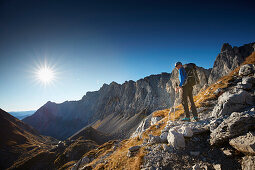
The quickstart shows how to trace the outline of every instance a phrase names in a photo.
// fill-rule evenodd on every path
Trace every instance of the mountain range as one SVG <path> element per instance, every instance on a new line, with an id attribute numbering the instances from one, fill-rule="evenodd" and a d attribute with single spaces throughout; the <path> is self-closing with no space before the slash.
<path id="1" fill-rule="evenodd" d="M 29 116 L 30 116 L 36 112 L 36 110 L 31 110 L 33 111 L 17 111 L 7 112 L 9 113 L 15 117 L 21 120 Z"/>
<path id="2" fill-rule="evenodd" d="M 166 169 L 174 167 L 178 169 L 187 168 L 201 168 L 206 167 L 213 168 L 217 167 L 239 169 L 241 165 L 243 169 L 251 168 L 255 163 L 254 155 L 255 151 L 253 146 L 255 140 L 254 131 L 255 115 L 254 108 L 255 98 L 254 93 L 255 81 L 255 43 L 246 44 L 240 47 L 233 47 L 225 43 L 215 61 L 212 69 L 206 69 L 198 67 L 197 72 L 200 78 L 200 83 L 193 88 L 194 97 L 200 118 L 200 122 L 183 122 L 178 120 L 184 112 L 179 101 L 179 95 L 174 93 L 174 86 L 178 81 L 178 72 L 175 68 L 171 73 L 165 73 L 149 76 L 137 81 L 127 81 L 121 85 L 113 81 L 110 85 L 104 84 L 98 91 L 88 92 L 80 101 L 69 101 L 59 104 L 48 102 L 40 108 L 32 115 L 20 121 L 0 108 L 0 169 L 108 169 L 142 169 L 147 169 L 164 167 Z M 170 112 L 175 106 L 175 113 Z M 196 167 L 191 166 L 195 161 Z M 179 151 L 179 147 L 184 148 Z"/>

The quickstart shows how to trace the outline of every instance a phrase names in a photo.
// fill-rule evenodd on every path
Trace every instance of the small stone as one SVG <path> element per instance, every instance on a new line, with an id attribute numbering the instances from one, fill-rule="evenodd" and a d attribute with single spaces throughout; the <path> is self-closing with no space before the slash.
<path id="1" fill-rule="evenodd" d="M 221 164 L 214 164 L 213 166 L 215 170 L 221 170 Z"/>
<path id="2" fill-rule="evenodd" d="M 196 164 L 191 168 L 194 170 L 200 170 L 201 169 L 199 165 L 200 164 Z"/>
<path id="3" fill-rule="evenodd" d="M 163 144 L 163 150 L 166 152 L 170 150 L 170 148 L 167 144 Z"/>
<path id="4" fill-rule="evenodd" d="M 141 146 L 132 146 L 134 147 L 130 147 L 129 150 L 131 152 L 133 152 L 139 150 Z"/>
<path id="5" fill-rule="evenodd" d="M 228 150 L 223 150 L 223 153 L 228 156 L 231 156 L 232 155 L 231 151 L 227 149 Z"/>
<path id="6" fill-rule="evenodd" d="M 133 155 L 131 151 L 128 151 L 127 156 L 128 158 L 129 156 L 129 158 L 133 156 Z"/>
<path id="7" fill-rule="evenodd" d="M 151 120 L 151 125 L 153 125 L 157 123 L 158 121 L 162 119 L 162 117 L 158 117 L 160 116 L 156 117 L 152 117 Z"/>

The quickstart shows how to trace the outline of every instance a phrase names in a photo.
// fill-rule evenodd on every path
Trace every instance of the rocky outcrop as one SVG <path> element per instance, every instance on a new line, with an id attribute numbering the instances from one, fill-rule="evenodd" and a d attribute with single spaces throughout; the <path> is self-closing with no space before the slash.
<path id="1" fill-rule="evenodd" d="M 215 62 L 210 75 L 209 78 L 208 83 L 211 84 L 215 82 L 221 77 L 226 75 L 229 73 L 241 64 L 245 59 L 247 57 L 253 52 L 255 51 L 255 43 L 246 44 L 242 46 L 238 47 L 233 47 L 227 43 L 226 43 L 222 45 L 221 51 L 216 58 Z"/>
<path id="2" fill-rule="evenodd" d="M 241 66 L 239 71 L 239 75 L 244 76 L 246 76 L 255 72 L 255 66 L 252 64 L 247 64 L 242 66 Z"/>
<path id="3" fill-rule="evenodd" d="M 250 130 L 254 129 L 255 119 L 255 113 L 253 110 L 255 109 L 253 109 L 242 112 L 234 112 L 227 118 L 215 129 L 211 132 L 211 135 L 210 142 L 212 145 L 216 144 L 220 144 L 226 142 L 230 139 L 249 131 Z"/>
<path id="4" fill-rule="evenodd" d="M 241 109 L 245 108 L 251 105 L 253 105 L 254 101 L 252 100 L 254 100 L 250 93 L 247 92 L 247 91 L 240 89 L 235 89 L 232 91 L 228 91 L 222 94 L 218 99 L 218 103 L 214 108 L 213 113 L 212 111 L 212 116 L 217 117 L 219 117 L 231 114 L 233 111 L 237 111 Z"/>

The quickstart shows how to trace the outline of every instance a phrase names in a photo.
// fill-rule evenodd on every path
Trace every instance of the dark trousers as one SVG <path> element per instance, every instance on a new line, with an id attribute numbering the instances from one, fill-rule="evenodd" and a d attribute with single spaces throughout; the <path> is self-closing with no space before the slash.
<path id="1" fill-rule="evenodd" d="M 183 87 L 182 88 L 180 93 L 181 97 L 181 102 L 182 104 L 187 118 L 190 118 L 190 115 L 188 105 L 188 97 L 191 105 L 191 110 L 194 117 L 197 117 L 198 116 L 195 104 L 194 103 L 192 91 L 193 91 L 193 87 L 191 86 L 187 86 L 187 85 Z"/>

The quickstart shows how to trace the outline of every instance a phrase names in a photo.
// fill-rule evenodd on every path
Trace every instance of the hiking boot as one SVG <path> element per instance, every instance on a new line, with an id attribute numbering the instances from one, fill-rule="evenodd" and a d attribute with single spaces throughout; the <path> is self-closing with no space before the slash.
<path id="1" fill-rule="evenodd" d="M 197 117 L 193 117 L 194 122 L 195 121 L 199 121 L 199 118 Z"/>
<path id="2" fill-rule="evenodd" d="M 189 120 L 191 119 L 186 117 L 181 120 L 183 121 L 191 121 Z"/>

